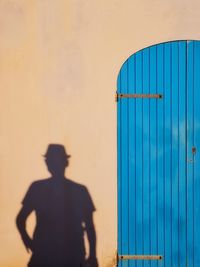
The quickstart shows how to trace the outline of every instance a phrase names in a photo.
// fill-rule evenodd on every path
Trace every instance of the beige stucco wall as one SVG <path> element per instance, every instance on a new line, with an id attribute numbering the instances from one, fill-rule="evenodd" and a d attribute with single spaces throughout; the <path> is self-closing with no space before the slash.
<path id="1" fill-rule="evenodd" d="M 97 236 L 97 255 L 101 267 L 112 267 L 116 249 L 116 232 L 117 220 L 116 205 L 117 201 L 116 192 L 116 105 L 114 101 L 117 75 L 124 60 L 131 54 L 144 47 L 160 42 L 179 39 L 200 39 L 200 2 L 196 0 L 123 0 L 86 0 L 0 0 L 0 86 L 1 90 L 0 99 L 0 267 L 25 267 L 29 257 L 22 244 L 16 229 L 14 221 L 24 194 L 31 182 L 49 176 L 41 156 L 49 143 L 60 143 L 64 145 L 71 156 L 70 165 L 67 171 L 66 175 L 75 181 L 85 185 L 88 189 L 96 206 L 95 218 L 95 225 Z M 28 228 L 31 232 L 35 221 L 33 217 L 29 220 Z"/>

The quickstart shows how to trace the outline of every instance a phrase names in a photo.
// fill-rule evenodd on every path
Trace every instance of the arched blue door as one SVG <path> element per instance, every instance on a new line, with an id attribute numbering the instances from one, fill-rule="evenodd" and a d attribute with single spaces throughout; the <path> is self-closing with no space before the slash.
<path id="1" fill-rule="evenodd" d="M 155 45 L 144 49 L 132 55 L 123 65 L 118 76 L 117 95 L 118 123 L 118 262 L 119 266 L 155 267 L 153 266 L 174 267 L 200 267 L 200 261 L 200 41 L 176 41 Z"/>

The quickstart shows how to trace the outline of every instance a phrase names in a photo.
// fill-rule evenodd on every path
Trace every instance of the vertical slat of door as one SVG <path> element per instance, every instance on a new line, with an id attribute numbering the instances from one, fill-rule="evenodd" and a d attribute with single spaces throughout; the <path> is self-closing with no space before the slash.
<path id="1" fill-rule="evenodd" d="M 172 45 L 172 70 L 171 68 L 172 76 L 171 78 L 172 82 L 171 100 L 172 114 L 172 170 L 172 175 L 171 180 L 172 178 L 172 249 L 173 253 L 172 254 L 172 266 L 178 266 L 179 262 L 179 244 L 178 240 L 179 238 L 178 234 L 179 232 L 178 228 L 179 202 L 179 193 L 178 189 L 179 179 L 179 167 L 178 163 L 179 161 L 178 157 L 179 155 L 178 151 L 179 147 L 179 131 L 178 124 L 179 116 L 178 112 L 179 100 L 179 75 L 178 77 L 179 71 L 179 47 L 178 42 L 173 42 Z"/>
<path id="2" fill-rule="evenodd" d="M 163 46 L 165 46 L 164 69 L 164 77 L 165 83 L 164 81 L 165 94 L 164 101 L 165 109 L 164 107 L 165 121 L 164 125 L 165 133 L 164 132 L 165 137 L 164 141 L 165 143 L 165 267 L 172 266 L 171 263 L 172 253 L 171 248 L 172 250 L 171 233 L 171 44 L 167 43 Z"/>
<path id="3" fill-rule="evenodd" d="M 194 157 L 195 162 L 194 165 L 194 204 L 195 202 L 194 219 L 194 267 L 196 267 L 200 266 L 200 245 L 199 247 L 200 239 L 200 106 L 199 102 L 200 98 L 200 42 L 195 40 L 194 45 L 194 145 L 197 149 L 197 151 Z"/>
<path id="4" fill-rule="evenodd" d="M 157 102 L 157 143 L 158 147 L 157 152 L 157 172 L 158 182 L 157 180 L 158 188 L 158 254 L 160 255 L 164 255 L 164 123 L 163 125 L 164 120 L 163 115 L 164 117 L 163 106 L 164 108 L 164 103 L 163 99 L 159 99 Z M 164 93 L 164 53 L 164 45 L 162 44 L 157 46 L 157 93 L 165 94 Z M 158 262 L 158 267 L 164 266 L 164 260 Z"/>
<path id="5" fill-rule="evenodd" d="M 157 161 L 156 157 L 157 153 L 157 140 L 156 131 L 157 123 L 156 118 L 157 120 L 156 113 L 156 99 L 151 99 L 150 102 L 150 219 L 150 228 L 151 233 L 150 240 L 151 244 L 150 251 L 152 255 L 157 255 L 158 251 L 157 250 L 157 170 Z M 154 46 L 150 48 L 150 92 L 151 94 L 155 93 L 155 91 L 157 87 L 156 80 L 157 82 L 156 75 L 156 46 Z M 153 261 L 149 264 L 153 267 L 157 267 L 157 262 Z"/>
<path id="6" fill-rule="evenodd" d="M 121 151 L 122 129 L 121 121 L 122 115 L 121 105 L 121 101 L 118 101 L 117 104 L 117 152 L 118 150 L 117 157 L 117 165 L 118 187 L 117 185 L 118 191 L 118 253 L 121 254 L 122 254 L 122 177 L 121 166 L 122 162 Z M 121 71 L 118 76 L 117 86 L 119 94 L 121 91 Z M 119 267 L 121 267 L 121 261 L 119 264 Z"/>
<path id="7" fill-rule="evenodd" d="M 122 177 L 121 190 L 122 188 L 122 204 L 121 208 L 122 220 L 122 254 L 128 254 L 128 244 L 129 240 L 128 225 L 128 205 L 129 201 L 128 186 L 128 99 L 124 99 L 121 101 L 122 119 L 121 124 L 122 132 L 121 139 L 122 137 L 121 143 L 121 147 L 122 163 L 121 167 Z M 121 73 L 121 88 L 123 88 L 123 93 L 128 93 L 127 86 L 127 63 L 126 61 L 122 68 Z M 126 260 L 122 265 L 123 267 L 128 266 L 128 262 Z"/>
<path id="8" fill-rule="evenodd" d="M 193 143 L 193 104 L 194 76 L 194 71 L 193 67 L 194 61 L 194 53 L 193 48 L 194 50 L 193 42 L 188 42 L 187 47 L 187 157 L 188 161 L 193 159 L 192 151 Z M 193 208 L 194 203 L 193 199 L 194 195 L 193 171 L 193 163 L 188 162 L 187 165 L 187 258 L 187 265 L 190 266 L 194 266 L 193 260 L 194 256 L 193 245 L 194 239 L 193 235 L 194 231 L 193 225 L 194 207 Z"/>
<path id="9" fill-rule="evenodd" d="M 135 99 L 129 99 L 129 252 L 130 256 L 135 254 L 136 244 L 136 238 L 135 231 L 136 223 L 135 225 L 136 195 L 136 189 L 135 185 L 136 181 L 135 176 L 135 161 L 136 157 L 135 136 Z M 135 93 L 135 56 L 131 56 L 128 61 L 128 81 L 129 93 Z M 129 266 L 131 267 L 135 267 L 135 260 L 134 262 L 133 260 L 129 262 Z"/>
<path id="10" fill-rule="evenodd" d="M 186 53 L 187 45 L 185 41 L 181 41 L 183 42 L 179 42 L 179 106 L 178 104 L 179 120 L 178 124 L 179 130 L 179 174 L 179 220 L 179 266 L 186 266 L 186 254 L 187 256 L 186 247 L 186 191 L 186 136 Z"/>
<path id="11" fill-rule="evenodd" d="M 149 113 L 150 103 L 151 99 L 144 99 L 143 102 L 143 152 L 144 158 L 143 179 L 143 211 L 144 209 L 143 218 L 143 222 L 144 228 L 143 226 L 144 242 L 144 254 L 149 256 L 150 252 L 150 209 L 149 205 L 150 189 L 149 177 L 150 165 L 149 157 L 150 149 L 149 150 L 150 144 L 149 128 L 150 126 L 149 117 Z M 149 49 L 144 49 L 143 54 L 143 92 L 144 94 L 148 94 L 150 93 L 149 82 L 150 77 L 149 76 L 149 67 L 150 69 L 149 60 Z M 150 267 L 150 261 L 144 261 L 144 267 Z"/>
<path id="12" fill-rule="evenodd" d="M 117 103 L 117 153 L 117 173 L 118 183 L 117 187 L 118 191 L 118 230 L 117 248 L 119 254 L 120 253 L 121 255 L 122 249 L 122 241 L 121 243 L 122 237 L 122 233 L 121 228 L 122 230 L 122 224 L 121 203 L 122 196 L 121 191 L 122 182 L 121 163 L 122 159 L 121 154 L 121 134 L 122 136 L 121 127 L 121 118 L 122 114 L 121 107 L 121 103 L 119 100 Z M 121 71 L 119 72 L 117 83 L 117 89 L 120 94 L 121 91 Z M 121 267 L 121 263 L 118 265 Z"/>
<path id="13" fill-rule="evenodd" d="M 143 125 L 142 118 L 142 99 L 136 99 L 136 118 L 135 116 L 136 124 L 136 186 L 137 190 L 136 193 L 136 224 L 136 254 L 140 254 L 139 255 L 143 254 L 143 228 L 142 230 L 143 220 L 142 216 L 143 210 L 142 201 L 143 187 L 142 189 L 143 183 L 143 172 L 142 145 L 143 147 L 142 132 Z M 140 52 L 136 54 L 136 93 L 141 94 L 142 92 L 142 53 Z M 140 261 L 135 262 L 137 263 L 137 267 L 142 267 L 142 261 L 138 260 Z"/>

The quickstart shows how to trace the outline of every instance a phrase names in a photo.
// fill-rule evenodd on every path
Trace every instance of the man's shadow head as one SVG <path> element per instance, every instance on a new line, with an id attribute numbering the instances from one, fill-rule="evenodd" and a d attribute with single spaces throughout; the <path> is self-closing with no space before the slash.
<path id="1" fill-rule="evenodd" d="M 68 155 L 66 151 L 64 146 L 59 144 L 49 144 L 49 145 L 46 152 L 44 156 L 47 167 L 49 172 L 54 176 L 64 175 L 65 169 L 69 165 L 69 161 L 70 155 Z"/>

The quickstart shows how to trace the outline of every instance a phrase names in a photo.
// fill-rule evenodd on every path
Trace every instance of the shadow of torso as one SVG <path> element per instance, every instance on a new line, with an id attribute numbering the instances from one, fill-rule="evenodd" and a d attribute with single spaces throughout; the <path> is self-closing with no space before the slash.
<path id="1" fill-rule="evenodd" d="M 36 225 L 33 237 L 33 253 L 28 266 L 31 267 L 43 267 L 47 266 L 56 267 L 65 267 L 63 266 L 78 267 L 84 265 L 85 257 L 84 234 L 84 229 L 85 223 L 88 219 L 88 218 L 95 209 L 90 196 L 86 188 L 82 185 L 73 182 L 67 179 L 57 179 L 51 178 L 43 180 L 37 181 L 32 184 L 25 196 L 22 204 L 34 210 L 36 214 Z"/>

